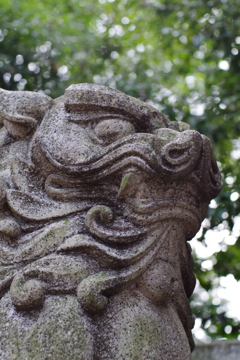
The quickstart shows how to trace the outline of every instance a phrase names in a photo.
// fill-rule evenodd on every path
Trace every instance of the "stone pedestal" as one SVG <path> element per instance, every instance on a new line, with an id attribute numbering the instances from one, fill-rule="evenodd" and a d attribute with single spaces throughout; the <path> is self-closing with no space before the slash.
<path id="1" fill-rule="evenodd" d="M 192 360 L 227 360 L 238 360 L 240 357 L 240 341 L 234 340 L 228 341 L 224 340 L 222 341 L 215 341 L 209 344 L 198 344 L 195 349 L 192 355 Z"/>
<path id="2" fill-rule="evenodd" d="M 220 175 L 213 156 L 209 139 L 192 130 L 184 123 L 171 121 L 153 107 L 113 89 L 98 85 L 80 84 L 70 86 L 62 97 L 54 100 L 39 93 L 0 91 L 0 119 L 3 125 L 0 135 L 1 149 L 0 194 L 0 295 L 0 327 L 1 335 L 0 358 L 4 360 L 75 360 L 135 360 L 190 360 L 194 345 L 191 333 L 194 322 L 188 302 L 196 283 L 190 266 L 191 248 L 187 241 L 195 235 L 206 214 L 208 203 L 221 191 Z"/>

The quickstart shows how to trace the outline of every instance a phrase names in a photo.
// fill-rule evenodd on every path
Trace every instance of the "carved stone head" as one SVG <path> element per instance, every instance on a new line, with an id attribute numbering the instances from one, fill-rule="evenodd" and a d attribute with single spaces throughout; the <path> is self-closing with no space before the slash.
<path id="1" fill-rule="evenodd" d="M 19 311 L 37 309 L 44 305 L 44 298 L 58 294 L 75 294 L 81 307 L 89 317 L 101 316 L 117 307 L 127 293 L 136 294 L 140 304 L 149 303 L 149 314 L 160 309 L 161 314 L 171 312 L 175 328 L 183 327 L 192 348 L 191 330 L 193 323 L 187 298 L 191 295 L 195 285 L 195 279 L 190 268 L 190 247 L 186 241 L 191 239 L 199 229 L 211 199 L 217 196 L 221 188 L 220 175 L 213 156 L 209 139 L 180 122 L 171 121 L 150 105 L 108 87 L 88 84 L 71 85 L 60 98 L 53 100 L 42 93 L 0 91 L 0 117 L 4 126 L 1 131 L 0 214 L 0 260 L 2 264 L 0 275 L 0 288 L 2 295 L 10 290 L 11 301 Z M 117 358 L 115 349 L 108 359 Z"/>

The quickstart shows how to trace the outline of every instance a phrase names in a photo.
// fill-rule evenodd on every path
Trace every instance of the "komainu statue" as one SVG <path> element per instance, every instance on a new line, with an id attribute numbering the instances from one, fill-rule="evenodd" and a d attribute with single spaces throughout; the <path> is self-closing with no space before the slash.
<path id="1" fill-rule="evenodd" d="M 108 87 L 88 84 L 71 85 L 61 97 L 54 100 L 40 93 L 0 90 L 1 151 L 0 194 L 0 334 L 0 360 L 189 360 L 194 346 L 191 333 L 194 322 L 188 301 L 196 284 L 191 268 L 191 249 L 188 242 L 198 231 L 211 199 L 217 196 L 221 188 L 220 175 L 213 156 L 209 139 L 180 122 L 171 121 L 150 105 Z"/>

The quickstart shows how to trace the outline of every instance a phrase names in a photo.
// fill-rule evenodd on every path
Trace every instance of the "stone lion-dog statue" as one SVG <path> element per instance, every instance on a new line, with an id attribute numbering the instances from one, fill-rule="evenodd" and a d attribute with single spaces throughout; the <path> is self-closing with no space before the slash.
<path id="1" fill-rule="evenodd" d="M 99 85 L 79 84 L 68 87 L 64 95 L 54 100 L 42 93 L 0 90 L 1 151 L 0 190 L 0 329 L 1 335 L 0 358 L 4 360 L 38 360 L 42 359 L 61 360 L 135 360 L 189 360 L 194 346 L 191 331 L 194 323 L 188 300 L 195 286 L 195 278 L 191 269 L 191 250 L 189 242 L 199 229 L 211 199 L 217 196 L 221 188 L 220 174 L 213 156 L 209 139 L 181 122 L 171 121 L 154 107 L 114 89 Z"/>

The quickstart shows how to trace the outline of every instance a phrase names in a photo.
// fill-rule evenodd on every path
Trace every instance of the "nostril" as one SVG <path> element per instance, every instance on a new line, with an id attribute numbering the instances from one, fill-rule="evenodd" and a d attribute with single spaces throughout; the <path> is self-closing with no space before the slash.
<path id="1" fill-rule="evenodd" d="M 181 157 L 187 152 L 189 148 L 185 148 L 187 149 L 173 149 L 169 151 L 169 155 L 172 159 L 176 159 Z"/>

